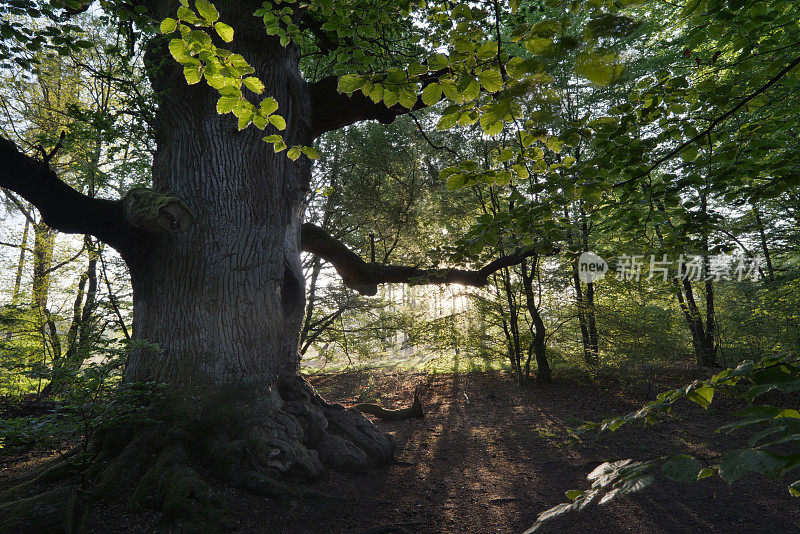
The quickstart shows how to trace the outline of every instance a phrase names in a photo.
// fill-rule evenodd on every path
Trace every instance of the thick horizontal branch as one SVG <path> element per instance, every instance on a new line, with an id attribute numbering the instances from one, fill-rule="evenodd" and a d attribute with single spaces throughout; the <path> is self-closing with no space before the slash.
<path id="1" fill-rule="evenodd" d="M 134 189 L 122 199 L 116 201 L 92 198 L 81 193 L 62 181 L 46 162 L 23 154 L 11 140 L 0 137 L 0 186 L 20 195 L 38 209 L 44 222 L 50 227 L 60 232 L 92 235 L 121 251 L 134 235 L 156 232 L 181 232 L 191 224 L 191 217 L 186 206 L 177 199 L 141 188 Z"/>
<path id="2" fill-rule="evenodd" d="M 368 296 L 376 295 L 379 283 L 402 283 L 414 285 L 439 284 L 458 284 L 477 287 L 486 285 L 491 274 L 503 268 L 518 264 L 526 258 L 535 254 L 534 250 L 521 249 L 512 254 L 497 259 L 477 270 L 468 270 L 452 268 L 423 269 L 410 266 L 389 265 L 365 261 L 345 245 L 330 235 L 323 229 L 311 223 L 305 223 L 302 227 L 301 247 L 303 251 L 315 254 L 331 264 L 342 278 L 346 286 Z"/>
<path id="3" fill-rule="evenodd" d="M 376 120 L 383 124 L 391 124 L 398 116 L 427 107 L 420 96 L 411 110 L 399 104 L 388 108 L 383 102 L 376 103 L 359 91 L 354 92 L 351 96 L 338 92 L 338 77 L 330 76 L 309 85 L 312 113 L 312 130 L 315 138 L 328 131 L 332 131 L 357 122 L 368 120 Z M 420 76 L 420 80 L 422 88 L 434 82 L 450 70 L 443 69 L 435 72 Z"/>
<path id="4" fill-rule="evenodd" d="M 113 246 L 118 246 L 120 242 L 119 238 L 126 226 L 123 210 L 119 201 L 112 201 L 91 198 L 77 191 L 62 181 L 45 162 L 23 154 L 11 140 L 0 137 L 0 186 L 18 194 L 37 208 L 46 224 L 56 230 L 67 233 L 91 234 Z"/>

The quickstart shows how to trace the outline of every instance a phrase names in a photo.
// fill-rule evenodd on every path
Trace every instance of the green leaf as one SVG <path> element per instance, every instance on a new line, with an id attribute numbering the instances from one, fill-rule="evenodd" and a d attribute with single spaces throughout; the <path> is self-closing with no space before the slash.
<path id="1" fill-rule="evenodd" d="M 442 95 L 442 89 L 440 84 L 434 82 L 426 86 L 422 93 L 422 100 L 426 106 L 431 106 L 437 103 L 441 99 Z"/>
<path id="2" fill-rule="evenodd" d="M 467 180 L 465 175 L 461 173 L 454 173 L 449 176 L 446 181 L 446 189 L 449 191 L 454 191 L 463 187 L 466 185 Z"/>
<path id="3" fill-rule="evenodd" d="M 504 126 L 502 121 L 497 118 L 495 114 L 489 113 L 483 113 L 480 118 L 480 124 L 485 133 L 492 136 L 497 135 L 502 132 Z"/>
<path id="4" fill-rule="evenodd" d="M 688 17 L 699 7 L 701 0 L 688 0 L 684 6 L 680 14 L 680 18 L 684 18 Z"/>
<path id="5" fill-rule="evenodd" d="M 469 6 L 463 3 L 455 6 L 451 12 L 451 17 L 454 19 L 463 18 L 468 19 L 472 19 L 472 12 Z"/>
<path id="6" fill-rule="evenodd" d="M 297 147 L 293 147 L 288 150 L 287 155 L 288 158 L 294 161 L 298 159 L 300 157 L 301 153 L 301 149 Z"/>
<path id="7" fill-rule="evenodd" d="M 460 82 L 458 88 L 460 92 L 460 97 L 465 101 L 470 101 L 476 99 L 480 94 L 480 85 L 478 81 L 471 76 L 465 76 Z"/>
<path id="8" fill-rule="evenodd" d="M 698 156 L 699 152 L 697 146 L 691 145 L 684 149 L 681 153 L 681 158 L 686 162 L 690 162 L 695 160 Z"/>
<path id="9" fill-rule="evenodd" d="M 715 472 L 715 470 L 711 468 L 704 468 L 697 474 L 697 479 L 700 480 L 713 476 Z"/>
<path id="10" fill-rule="evenodd" d="M 383 100 L 384 92 L 384 87 L 380 84 L 375 84 L 369 92 L 369 97 L 373 102 L 377 104 Z"/>
<path id="11" fill-rule="evenodd" d="M 436 53 L 431 56 L 428 60 L 428 65 L 433 71 L 438 70 L 446 68 L 449 64 L 449 57 L 441 53 Z"/>
<path id="12" fill-rule="evenodd" d="M 221 22 L 216 22 L 214 25 L 215 30 L 222 40 L 226 42 L 231 42 L 234 36 L 234 32 L 233 28 L 226 24 Z"/>
<path id="13" fill-rule="evenodd" d="M 286 130 L 286 122 L 284 118 L 278 115 L 269 115 L 269 122 L 279 130 Z"/>
<path id="14" fill-rule="evenodd" d="M 253 120 L 252 118 L 253 123 L 258 129 L 263 130 L 265 129 L 268 123 L 268 118 L 259 113 L 253 115 Z"/>
<path id="15" fill-rule="evenodd" d="M 778 477 L 784 469 L 796 458 L 791 458 L 795 455 L 782 456 L 764 451 L 751 449 L 743 451 L 740 458 L 743 466 L 752 471 L 755 471 L 771 477 Z"/>
<path id="16" fill-rule="evenodd" d="M 481 72 L 478 76 L 480 83 L 487 92 L 494 93 L 502 89 L 503 85 L 503 82 L 501 74 L 495 70 L 489 69 Z"/>
<path id="17" fill-rule="evenodd" d="M 674 457 L 663 464 L 662 469 L 665 476 L 672 480 L 680 482 L 690 482 L 698 480 L 698 475 L 702 468 L 701 464 L 695 459 L 685 455 Z"/>
<path id="18" fill-rule="evenodd" d="M 573 501 L 578 497 L 583 494 L 583 492 L 579 490 L 570 490 L 564 493 L 569 500 Z"/>
<path id="19" fill-rule="evenodd" d="M 576 58 L 576 72 L 580 75 L 601 86 L 608 85 L 614 78 L 620 74 L 622 70 L 622 66 L 618 64 L 615 54 L 609 54 L 599 55 L 592 52 L 581 52 Z"/>
<path id="20" fill-rule="evenodd" d="M 249 114 L 244 114 L 238 117 L 238 130 L 240 131 L 246 128 L 251 123 L 254 115 L 251 111 Z"/>
<path id="21" fill-rule="evenodd" d="M 556 153 L 560 153 L 562 149 L 564 144 L 562 140 L 557 137 L 552 136 L 548 136 L 548 137 L 544 139 L 544 144 L 552 151 Z"/>
<path id="22" fill-rule="evenodd" d="M 687 393 L 687 398 L 700 405 L 705 409 L 711 404 L 714 394 L 714 386 L 703 386 Z"/>
<path id="23" fill-rule="evenodd" d="M 287 147 L 286 143 L 281 139 L 282 140 L 273 143 L 274 153 L 278 153 L 286 149 Z"/>
<path id="24" fill-rule="evenodd" d="M 172 18 L 166 18 L 161 22 L 160 26 L 160 30 L 162 34 L 170 34 L 174 32 L 177 28 L 177 21 Z"/>
<path id="25" fill-rule="evenodd" d="M 184 22 L 195 24 L 201 23 L 202 21 L 192 10 L 184 6 L 178 7 L 177 13 L 178 19 Z"/>
<path id="26" fill-rule="evenodd" d="M 268 97 L 261 102 L 260 105 L 261 110 L 265 115 L 269 115 L 275 112 L 279 107 L 278 103 L 274 97 Z"/>
<path id="27" fill-rule="evenodd" d="M 184 41 L 181 39 L 172 39 L 168 46 L 170 52 L 173 57 L 177 62 L 182 63 L 186 62 L 190 57 L 187 53 Z"/>
<path id="28" fill-rule="evenodd" d="M 724 453 L 721 459 L 719 467 L 719 474 L 722 479 L 731 484 L 745 474 L 748 470 L 742 463 L 741 456 L 747 450 L 732 450 Z"/>
<path id="29" fill-rule="evenodd" d="M 192 85 L 198 83 L 202 78 L 201 67 L 189 66 L 184 68 L 184 75 L 188 85 Z"/>
<path id="30" fill-rule="evenodd" d="M 249 89 L 255 93 L 260 95 L 264 91 L 265 87 L 263 83 L 256 77 L 248 77 L 243 80 L 243 84 Z"/>
<path id="31" fill-rule="evenodd" d="M 498 51 L 498 47 L 496 42 L 489 41 L 484 43 L 479 46 L 476 55 L 478 59 L 484 61 L 493 59 L 497 55 Z"/>
<path id="32" fill-rule="evenodd" d="M 531 53 L 537 55 L 542 54 L 548 51 L 553 44 L 552 39 L 539 37 L 535 37 L 525 41 L 525 48 Z"/>
<path id="33" fill-rule="evenodd" d="M 216 22 L 219 18 L 219 13 L 213 4 L 205 0 L 196 0 L 195 6 L 199 14 L 205 19 L 209 22 Z"/>
<path id="34" fill-rule="evenodd" d="M 317 160 L 320 159 L 320 155 L 316 148 L 312 147 L 302 147 L 301 150 L 306 156 L 313 160 Z"/>
<path id="35" fill-rule="evenodd" d="M 361 75 L 353 74 L 346 74 L 339 79 L 338 84 L 337 90 L 341 93 L 345 93 L 350 94 L 362 87 L 364 79 Z"/>
<path id="36" fill-rule="evenodd" d="M 218 114 L 224 114 L 230 112 L 239 103 L 240 99 L 235 97 L 229 96 L 223 96 L 219 98 L 216 107 Z"/>
<path id="37" fill-rule="evenodd" d="M 413 109 L 416 104 L 418 99 L 418 95 L 415 89 L 415 86 L 406 84 L 400 87 L 398 91 L 398 102 L 404 107 L 409 109 Z"/>

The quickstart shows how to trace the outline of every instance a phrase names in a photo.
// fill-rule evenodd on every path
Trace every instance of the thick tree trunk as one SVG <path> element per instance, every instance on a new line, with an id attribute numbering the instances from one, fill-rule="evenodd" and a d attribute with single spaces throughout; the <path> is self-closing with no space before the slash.
<path id="1" fill-rule="evenodd" d="M 277 377 L 297 375 L 299 358 L 297 348 L 304 306 L 304 285 L 299 256 L 299 235 L 304 198 L 310 175 L 310 162 L 305 157 L 293 163 L 283 153 L 277 154 L 261 139 L 264 134 L 253 127 L 239 132 L 233 115 L 218 115 L 215 106 L 218 94 L 202 84 L 187 86 L 178 69 L 170 65 L 154 81 L 157 91 L 164 91 L 156 126 L 158 147 L 153 164 L 153 188 L 184 200 L 194 218 L 193 226 L 183 234 L 154 236 L 144 249 L 126 259 L 130 267 L 134 296 L 134 337 L 158 344 L 162 353 L 139 351 L 131 359 L 124 375 L 128 381 L 158 380 L 176 387 L 193 387 L 274 383 Z M 289 126 L 285 134 L 289 144 L 310 144 L 310 105 L 304 80 L 299 77 L 297 52 L 262 39 L 250 44 L 243 38 L 240 50 L 267 85 L 267 93 L 275 97 Z"/>
<path id="2" fill-rule="evenodd" d="M 287 475 L 316 476 L 326 466 L 348 471 L 362 471 L 391 460 L 395 446 L 394 439 L 377 430 L 361 413 L 324 402 L 299 375 L 299 336 L 304 313 L 305 294 L 300 259 L 300 227 L 311 164 L 306 157 L 294 162 L 262 140 L 264 133 L 252 127 L 238 132 L 236 118 L 216 114 L 216 93 L 202 84 L 187 86 L 180 68 L 169 61 L 151 76 L 155 89 L 162 95 L 155 127 L 158 146 L 153 165 L 153 189 L 181 199 L 194 217 L 186 233 L 154 234 L 122 254 L 130 269 L 134 300 L 133 338 L 158 345 L 158 350 L 139 348 L 131 354 L 123 376 L 126 383 L 163 382 L 178 409 L 175 427 L 160 430 L 174 437 L 166 447 L 152 452 L 147 434 L 135 437 L 102 476 L 96 493 L 114 490 L 126 464 L 157 457 L 150 476 L 141 470 L 134 479 L 141 479 L 128 505 L 140 506 L 142 496 L 155 494 L 175 483 L 182 498 L 204 500 L 208 521 L 216 521 L 214 498 L 192 466 L 199 461 L 220 479 L 249 490 L 289 498 L 292 491 L 279 480 Z M 232 49 L 246 58 L 277 102 L 288 126 L 283 135 L 289 145 L 311 144 L 309 95 L 298 69 L 299 52 L 293 45 L 283 48 L 262 33 L 238 35 Z M 220 2 L 216 5 L 230 21 L 250 14 L 253 10 Z M 163 41 L 149 50 L 147 60 L 152 69 L 166 52 Z M 161 481 L 153 487 L 153 476 Z"/>

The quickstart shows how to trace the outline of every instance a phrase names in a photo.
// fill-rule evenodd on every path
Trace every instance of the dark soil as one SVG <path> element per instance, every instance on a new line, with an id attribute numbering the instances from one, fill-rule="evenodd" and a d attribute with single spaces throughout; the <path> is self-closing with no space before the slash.
<path id="1" fill-rule="evenodd" d="M 376 424 L 395 435 L 400 445 L 394 464 L 363 475 L 345 475 L 329 472 L 310 486 L 337 498 L 289 505 L 219 485 L 215 487 L 226 501 L 241 533 L 370 533 L 385 532 L 430 533 L 520 533 L 533 524 L 539 512 L 565 501 L 564 491 L 587 488 L 586 474 L 602 461 L 628 458 L 645 459 L 664 454 L 692 453 L 710 457 L 725 449 L 746 446 L 746 437 L 713 433 L 736 407 L 729 401 L 716 399 L 708 411 L 689 404 L 674 412 L 685 417 L 671 417 L 655 427 L 627 426 L 613 433 L 575 435 L 568 430 L 586 419 L 594 420 L 635 410 L 661 390 L 696 379 L 690 372 L 670 371 L 626 384 L 613 379 L 559 378 L 554 384 L 520 387 L 506 374 L 431 375 L 376 370 L 316 375 L 309 379 L 326 399 L 347 405 L 373 401 L 391 409 L 411 404 L 415 387 L 420 387 L 426 418 Z M 693 484 L 679 484 L 661 478 L 643 492 L 555 520 L 543 532 L 770 532 L 781 533 L 800 532 L 800 501 L 789 496 L 787 483 L 749 474 L 731 487 L 716 478 Z M 92 508 L 89 531 L 96 534 L 152 532 L 159 528 L 157 514 L 127 514 L 121 503 Z M 6 475 L 22 466 L 5 464 Z"/>

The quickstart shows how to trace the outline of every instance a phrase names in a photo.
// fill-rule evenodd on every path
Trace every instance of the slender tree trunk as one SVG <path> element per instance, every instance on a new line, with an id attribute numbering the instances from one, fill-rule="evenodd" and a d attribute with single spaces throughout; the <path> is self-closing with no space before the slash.
<path id="1" fill-rule="evenodd" d="M 316 293 L 318 277 L 321 271 L 322 263 L 320 258 L 314 257 L 312 261 L 311 274 L 309 281 L 309 287 L 307 293 L 307 302 L 305 311 L 305 315 L 301 332 L 299 345 L 301 354 L 304 354 L 310 345 L 307 341 L 311 335 L 312 323 L 313 315 L 316 303 Z"/>
<path id="2" fill-rule="evenodd" d="M 15 282 L 12 297 L 12 304 L 16 306 L 19 302 L 19 298 L 21 289 L 22 276 L 24 271 L 25 260 L 30 224 L 26 218 L 25 223 L 17 268 L 15 278 Z"/>
<path id="3" fill-rule="evenodd" d="M 684 279 L 683 283 L 686 299 L 686 304 L 689 314 L 690 328 L 693 334 L 693 339 L 696 339 L 695 346 L 695 354 L 698 366 L 711 367 L 716 366 L 716 348 L 714 338 L 713 293 L 713 288 L 711 295 L 711 313 L 710 324 L 707 316 L 707 329 L 703 324 L 703 319 L 695 300 L 693 289 L 691 283 L 688 279 Z M 707 314 L 708 312 L 708 300 L 707 302 Z"/>
<path id="4" fill-rule="evenodd" d="M 526 299 L 527 308 L 532 319 L 534 330 L 531 346 L 537 362 L 537 372 L 536 379 L 540 382 L 548 382 L 552 381 L 551 371 L 546 353 L 546 329 L 539 310 L 535 297 L 532 284 L 535 273 L 538 266 L 538 257 L 535 255 L 531 257 L 531 271 L 528 272 L 527 261 L 523 261 L 520 265 L 522 274 L 523 283 Z M 530 363 L 530 356 L 526 364 L 525 377 L 527 379 L 529 375 Z"/>
<path id="5" fill-rule="evenodd" d="M 767 271 L 770 282 L 774 282 L 774 272 L 770 252 L 766 238 L 764 226 L 761 217 L 760 212 L 756 206 L 754 206 L 753 211 L 759 233 L 761 246 L 767 266 Z"/>
<path id="6" fill-rule="evenodd" d="M 586 301 L 586 317 L 589 346 L 589 354 L 587 358 L 587 362 L 591 366 L 597 366 L 599 363 L 599 337 L 596 324 L 595 303 L 595 284 L 591 283 L 587 283 Z"/>
<path id="7" fill-rule="evenodd" d="M 36 330 L 41 337 L 45 350 L 48 342 L 52 350 L 53 366 L 62 357 L 62 349 L 55 322 L 47 307 L 51 280 L 51 271 L 55 238 L 56 232 L 47 226 L 44 222 L 41 221 L 34 226 L 34 233 L 32 305 Z"/>
<path id="8" fill-rule="evenodd" d="M 93 331 L 93 317 L 96 306 L 97 286 L 97 264 L 100 252 L 100 244 L 93 243 L 90 236 L 84 236 L 84 241 L 88 254 L 89 259 L 86 270 L 82 274 L 79 280 L 72 311 L 72 318 L 66 336 L 66 350 L 62 358 L 54 362 L 54 373 L 53 378 L 46 388 L 42 391 L 42 394 L 58 393 L 66 386 L 69 376 L 79 369 L 89 355 L 93 338 L 99 334 Z"/>
<path id="9" fill-rule="evenodd" d="M 508 346 L 509 358 L 512 364 L 512 368 L 515 372 L 520 383 L 524 381 L 524 370 L 522 364 L 522 350 L 519 327 L 518 307 L 511 282 L 510 271 L 507 267 L 501 270 L 502 292 L 508 306 L 508 318 L 503 317 L 503 324 Z M 499 297 L 500 290 L 499 285 L 497 289 Z M 501 306 L 501 314 L 504 313 Z"/>
<path id="10" fill-rule="evenodd" d="M 29 228 L 29 222 L 26 218 L 23 234 L 18 263 L 16 271 L 15 280 L 12 296 L 12 306 L 16 306 L 19 302 L 21 287 L 22 277 L 24 270 L 25 258 L 27 247 Z M 11 341 L 13 329 L 10 325 L 5 334 L 5 341 L 7 342 Z"/>
<path id="11" fill-rule="evenodd" d="M 578 317 L 585 363 L 590 367 L 596 367 L 599 363 L 599 340 L 596 326 L 594 296 L 595 289 L 593 283 L 587 283 L 587 293 L 584 294 L 577 263 L 572 265 L 572 279 L 575 292 Z M 588 251 L 588 226 L 583 219 L 581 227 L 581 241 L 584 251 Z M 571 230 L 567 235 L 568 245 L 573 246 L 573 236 Z M 568 220 L 570 219 L 569 209 L 565 207 L 565 214 Z"/>
<path id="12" fill-rule="evenodd" d="M 677 296 L 680 308 L 685 318 L 691 334 L 693 351 L 697 359 L 702 352 L 702 344 L 696 327 L 696 323 L 693 318 L 692 314 L 684 297 L 683 290 L 679 281 L 677 280 L 674 281 L 676 296 Z"/>

